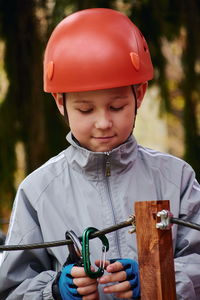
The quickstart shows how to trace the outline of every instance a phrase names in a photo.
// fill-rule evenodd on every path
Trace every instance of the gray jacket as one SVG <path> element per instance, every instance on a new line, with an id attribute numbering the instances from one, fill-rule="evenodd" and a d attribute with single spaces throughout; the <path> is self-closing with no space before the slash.
<path id="1" fill-rule="evenodd" d="M 112 151 L 108 154 L 91 152 L 78 146 L 73 140 L 70 133 L 68 139 L 72 145 L 28 176 L 19 187 L 14 204 L 7 240 L 7 244 L 24 244 L 65 239 L 65 231 L 72 229 L 79 237 L 87 226 L 91 226 L 101 229 L 126 220 L 129 215 L 133 213 L 134 201 L 140 201 L 169 199 L 171 210 L 175 217 L 180 217 L 200 224 L 200 187 L 195 178 L 194 171 L 187 163 L 175 157 L 139 146 L 132 135 L 127 142 Z M 57 273 L 61 268 L 68 255 L 68 251 L 66 246 L 52 248 L 9 252 L 4 253 L 4 259 L 0 269 L 0 299 L 17 300 L 48 300 L 53 299 L 51 291 L 52 283 Z M 177 299 L 194 300 L 200 299 L 200 235 L 199 231 L 180 226 L 173 225 L 173 237 L 176 277 Z M 110 246 L 107 258 L 120 258 L 118 257 L 137 259 L 135 234 L 130 235 L 126 227 L 107 235 Z M 93 239 L 90 245 L 92 260 L 100 258 L 101 248 L 98 239 Z M 110 163 L 111 176 L 105 176 L 106 160 Z M 101 300 L 117 299 L 111 295 L 103 295 L 100 287 Z"/>

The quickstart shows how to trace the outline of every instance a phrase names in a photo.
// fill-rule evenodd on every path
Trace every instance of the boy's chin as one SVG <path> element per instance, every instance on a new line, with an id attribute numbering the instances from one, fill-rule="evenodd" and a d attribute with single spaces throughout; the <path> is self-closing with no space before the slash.
<path id="1" fill-rule="evenodd" d="M 115 144 L 111 145 L 104 145 L 93 147 L 92 146 L 89 148 L 87 149 L 93 152 L 105 152 L 103 153 L 109 152 L 118 147 L 120 144 L 115 145 Z"/>

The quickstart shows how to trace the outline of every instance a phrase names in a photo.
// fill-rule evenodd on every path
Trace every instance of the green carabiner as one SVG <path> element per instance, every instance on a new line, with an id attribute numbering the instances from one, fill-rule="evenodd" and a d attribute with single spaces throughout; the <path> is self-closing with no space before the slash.
<path id="1" fill-rule="evenodd" d="M 90 255 L 89 248 L 89 239 L 91 234 L 99 230 L 93 227 L 89 227 L 85 229 L 82 236 L 82 255 L 83 259 L 84 269 L 87 275 L 91 278 L 97 278 L 102 276 L 104 272 L 104 267 L 102 266 L 99 267 L 97 271 L 93 272 L 91 269 Z M 109 247 L 109 243 L 107 237 L 104 235 L 103 235 L 98 238 L 102 241 L 103 244 L 102 251 L 104 253 L 108 251 Z"/>

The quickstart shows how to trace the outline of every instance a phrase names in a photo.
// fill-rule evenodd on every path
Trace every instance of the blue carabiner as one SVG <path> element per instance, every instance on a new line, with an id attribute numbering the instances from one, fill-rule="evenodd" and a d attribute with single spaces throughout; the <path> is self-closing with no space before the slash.
<path id="1" fill-rule="evenodd" d="M 91 269 L 90 255 L 89 248 L 89 239 L 91 234 L 99 230 L 93 227 L 89 227 L 85 229 L 82 236 L 82 255 L 84 267 L 84 269 L 87 275 L 91 278 L 96 278 L 101 277 L 104 273 L 104 265 L 101 265 L 98 269 L 98 270 L 93 272 Z M 108 251 L 109 249 L 109 243 L 107 237 L 104 235 L 100 236 L 99 237 L 103 244 L 102 251 L 104 253 Z"/>

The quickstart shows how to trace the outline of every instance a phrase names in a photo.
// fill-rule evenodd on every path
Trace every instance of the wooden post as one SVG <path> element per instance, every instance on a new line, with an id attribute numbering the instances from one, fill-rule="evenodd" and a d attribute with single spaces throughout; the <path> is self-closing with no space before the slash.
<path id="1" fill-rule="evenodd" d="M 141 295 L 141 300 L 176 300 L 175 280 L 174 265 L 171 229 L 162 230 L 156 228 L 156 224 L 160 222 L 160 217 L 157 216 L 157 213 L 163 210 L 170 211 L 168 199 L 163 201 L 152 201 L 136 202 L 135 205 L 136 229 L 136 233 L 138 253 L 138 259 L 140 271 Z"/>

